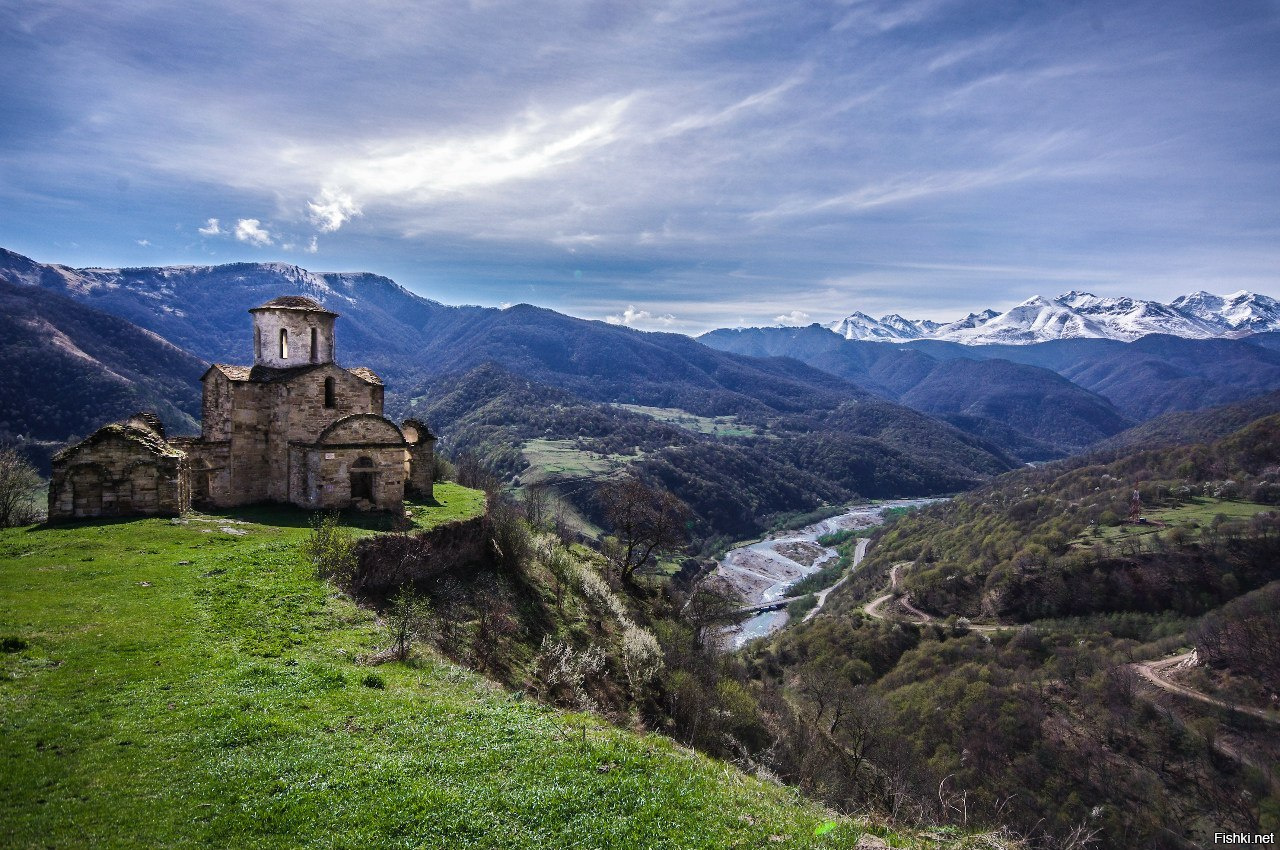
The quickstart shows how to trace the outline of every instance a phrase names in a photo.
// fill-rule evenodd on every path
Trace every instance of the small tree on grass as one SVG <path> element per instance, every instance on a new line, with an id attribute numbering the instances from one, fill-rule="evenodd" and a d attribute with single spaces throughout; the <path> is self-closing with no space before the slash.
<path id="1" fill-rule="evenodd" d="M 347 583 L 353 578 L 357 567 L 357 558 L 355 552 L 355 539 L 351 530 L 341 526 L 337 513 L 328 513 L 313 519 L 311 534 L 304 540 L 301 546 L 304 555 L 315 569 L 317 576 L 323 579 L 332 579 L 340 583 Z"/>
<path id="2" fill-rule="evenodd" d="M 42 480 L 34 467 L 13 447 L 0 448 L 0 527 L 10 527 L 30 524 L 38 519 L 41 514 L 35 501 L 42 485 Z"/>
<path id="3" fill-rule="evenodd" d="M 395 656 L 403 662 L 408 656 L 414 640 L 421 636 L 429 622 L 431 609 L 429 600 L 419 595 L 411 588 L 405 586 L 392 599 L 386 613 L 386 621 L 392 640 Z"/>

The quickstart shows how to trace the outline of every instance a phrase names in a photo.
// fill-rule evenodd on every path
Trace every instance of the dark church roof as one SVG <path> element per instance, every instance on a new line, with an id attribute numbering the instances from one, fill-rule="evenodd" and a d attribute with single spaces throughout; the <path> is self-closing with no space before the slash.
<path id="1" fill-rule="evenodd" d="M 276 368 L 259 365 L 249 366 L 214 363 L 205 374 L 216 369 L 232 381 L 241 382 L 270 383 L 286 381 L 319 368 L 337 365 L 332 363 L 320 364 L 308 364 L 296 367 L 284 368 Z M 382 380 L 371 370 L 365 367 L 343 369 L 368 384 L 383 385 Z"/>
<path id="2" fill-rule="evenodd" d="M 294 310 L 308 312 L 318 312 L 336 316 L 338 315 L 313 299 L 303 296 L 287 295 L 275 298 L 255 308 L 251 308 L 248 312 L 254 312 L 262 310 Z"/>

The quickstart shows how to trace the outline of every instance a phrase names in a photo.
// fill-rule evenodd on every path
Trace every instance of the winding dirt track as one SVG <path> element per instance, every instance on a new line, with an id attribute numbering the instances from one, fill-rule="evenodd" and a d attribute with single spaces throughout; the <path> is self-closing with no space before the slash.
<path id="1" fill-rule="evenodd" d="M 1224 709 L 1254 717 L 1275 725 L 1280 725 L 1280 716 L 1266 710 L 1229 702 L 1189 688 L 1164 678 L 1162 674 L 1168 669 L 1192 662 L 1196 650 L 1194 650 L 1172 657 L 1128 665 L 1143 679 L 1164 690 Z"/>
<path id="2" fill-rule="evenodd" d="M 887 620 L 892 618 L 879 610 L 882 606 L 893 598 L 898 589 L 898 572 L 900 567 L 907 566 L 911 562 L 898 562 L 891 566 L 889 592 L 878 597 L 867 604 L 864 608 L 865 613 L 873 618 Z M 915 618 L 907 621 L 919 624 L 934 622 L 937 618 L 911 604 L 909 595 L 904 594 L 898 598 L 899 605 Z M 1016 627 L 1010 626 L 970 623 L 968 628 L 973 631 L 991 633 Z"/>

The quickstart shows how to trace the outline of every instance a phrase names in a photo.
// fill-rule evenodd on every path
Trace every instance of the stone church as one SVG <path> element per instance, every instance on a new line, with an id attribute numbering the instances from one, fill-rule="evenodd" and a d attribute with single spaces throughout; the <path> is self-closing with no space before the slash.
<path id="1" fill-rule="evenodd" d="M 253 315 L 253 366 L 213 364 L 203 376 L 203 416 L 201 436 L 167 438 L 161 420 L 148 412 L 105 426 L 86 439 L 54 456 L 48 511 L 50 521 L 87 517 L 178 514 L 195 507 L 221 508 L 260 502 L 282 502 L 313 509 L 361 508 L 401 512 L 406 493 L 431 497 L 435 438 L 424 423 L 410 419 L 398 426 L 383 416 L 384 385 L 369 368 L 344 368 L 335 362 L 335 314 L 306 296 L 283 296 L 248 311 Z"/>

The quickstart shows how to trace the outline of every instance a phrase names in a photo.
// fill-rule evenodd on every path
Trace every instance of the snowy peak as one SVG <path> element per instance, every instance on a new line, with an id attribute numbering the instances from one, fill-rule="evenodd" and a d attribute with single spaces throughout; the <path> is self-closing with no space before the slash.
<path id="1" fill-rule="evenodd" d="M 953 341 L 971 344 L 1027 344 L 1050 340 L 1107 336 L 1103 328 L 1087 317 L 1066 306 L 1039 296 L 1035 296 L 974 328 L 954 332 L 948 336 Z"/>
<path id="2" fill-rule="evenodd" d="M 1002 313 L 989 309 L 946 324 L 925 320 L 915 320 L 892 314 L 876 319 L 858 311 L 827 327 L 849 340 L 902 341 L 918 339 L 936 339 L 971 344 L 1029 344 L 1057 339 L 1102 338 L 1131 341 L 1149 334 L 1167 334 L 1189 338 L 1235 337 L 1280 329 L 1280 300 L 1244 290 L 1224 297 L 1201 291 L 1182 296 L 1169 304 L 1124 296 L 1112 297 L 1073 290 L 1052 299 L 1037 295 Z"/>
<path id="3" fill-rule="evenodd" d="M 858 340 L 888 341 L 914 339 L 924 336 L 926 332 L 914 323 L 895 314 L 875 319 L 862 312 L 854 312 L 845 318 L 829 325 L 830 329 L 847 339 Z"/>
<path id="4" fill-rule="evenodd" d="M 1245 291 L 1226 296 L 1219 316 L 1232 331 L 1243 331 L 1251 333 L 1280 329 L 1280 301 L 1267 296 Z"/>

